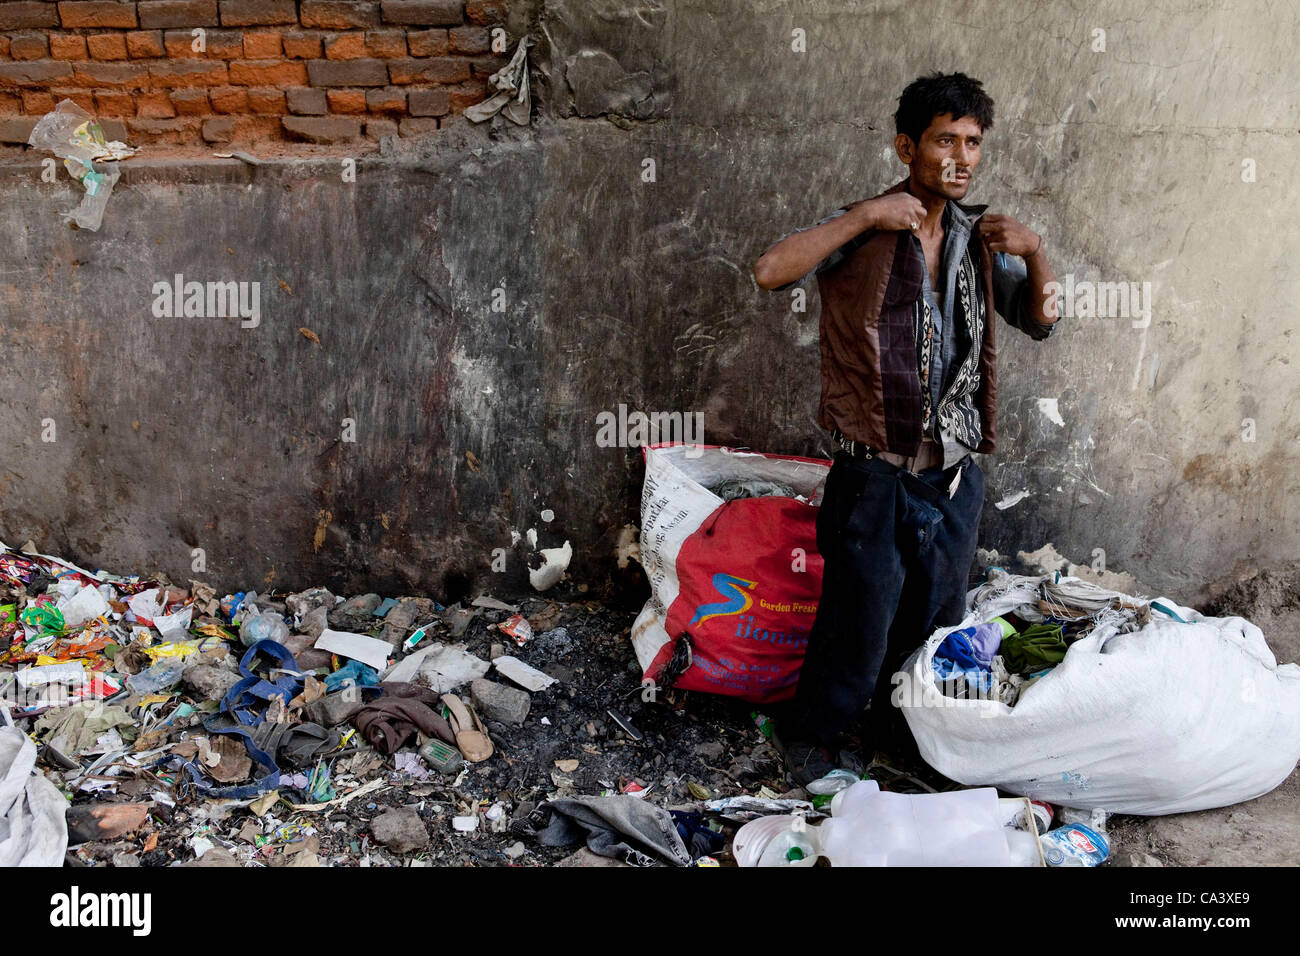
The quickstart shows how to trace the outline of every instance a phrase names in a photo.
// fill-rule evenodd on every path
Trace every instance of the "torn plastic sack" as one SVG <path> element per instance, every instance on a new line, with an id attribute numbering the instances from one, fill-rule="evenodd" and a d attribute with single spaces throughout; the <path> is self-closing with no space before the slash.
<path id="1" fill-rule="evenodd" d="M 235 736 L 241 739 L 249 756 L 262 774 L 250 784 L 214 787 L 204 775 L 201 762 L 197 757 L 184 764 L 186 783 L 210 798 L 246 799 L 279 786 L 280 772 L 274 752 L 263 749 L 266 739 L 259 740 L 255 733 L 264 720 L 267 705 L 278 696 L 286 705 L 301 692 L 303 683 L 296 660 L 288 649 L 273 641 L 261 641 L 247 649 L 239 664 L 241 680 L 229 688 L 221 702 L 220 712 L 204 719 L 203 726 L 209 733 Z M 255 668 L 272 663 L 266 677 L 260 676 Z"/>
<path id="2" fill-rule="evenodd" d="M 64 165 L 70 176 L 82 184 L 85 194 L 80 204 L 63 218 L 80 228 L 95 232 L 99 229 L 109 196 L 120 175 L 116 161 L 134 155 L 134 149 L 118 141 L 108 142 L 94 117 L 71 100 L 65 99 L 37 122 L 28 140 L 29 146 L 50 151 L 64 160 Z"/>
<path id="3" fill-rule="evenodd" d="M 792 698 L 820 597 L 823 563 L 816 546 L 817 501 L 830 467 L 830 461 L 736 451 L 721 447 L 667 443 L 644 447 L 646 474 L 643 488 L 640 557 L 651 586 L 651 597 L 634 624 L 631 639 L 645 678 L 660 686 L 709 691 L 764 703 Z M 791 489 L 801 497 L 761 496 L 725 501 L 710 489 L 739 481 L 774 483 Z"/>
<path id="4" fill-rule="evenodd" d="M 484 122 L 499 112 L 516 125 L 527 125 L 530 119 L 531 99 L 529 83 L 527 51 L 532 42 L 529 37 L 522 37 L 519 42 L 513 55 L 507 64 L 489 77 L 488 85 L 499 91 L 484 102 L 467 107 L 463 112 L 466 118 L 476 123 Z"/>
<path id="5" fill-rule="evenodd" d="M 1300 664 L 1279 665 L 1258 627 L 1239 617 L 1208 618 L 1165 597 L 1149 600 L 1108 592 L 1073 577 L 1015 576 L 993 567 L 988 582 L 967 594 L 967 615 L 957 627 L 937 629 L 893 677 L 895 704 L 901 707 L 924 760 L 940 773 L 966 786 L 990 786 L 1052 804 L 1140 815 L 1180 813 L 1230 805 L 1266 794 L 1287 778 L 1300 758 Z M 1045 588 L 1068 583 L 1074 589 L 1101 591 L 1095 626 L 1071 645 L 1059 665 L 1021 689 L 1014 707 L 996 699 L 952 699 L 937 687 L 931 661 L 949 633 L 1010 613 L 1024 614 L 1045 602 Z"/>
<path id="6" fill-rule="evenodd" d="M 21 866 L 61 866 L 67 848 L 68 836 L 65 816 L 68 802 L 54 785 L 35 769 L 37 750 L 31 740 L 16 727 L 0 727 L 0 867 Z"/>

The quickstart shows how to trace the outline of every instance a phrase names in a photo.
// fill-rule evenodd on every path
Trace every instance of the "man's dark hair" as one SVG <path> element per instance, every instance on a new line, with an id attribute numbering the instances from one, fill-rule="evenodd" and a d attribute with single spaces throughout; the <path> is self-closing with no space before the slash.
<path id="1" fill-rule="evenodd" d="M 936 116 L 950 114 L 954 120 L 969 116 L 976 120 L 984 131 L 993 127 L 994 104 L 979 81 L 960 73 L 944 75 L 937 72 L 915 80 L 906 87 L 899 99 L 898 109 L 894 116 L 897 132 L 909 136 L 916 144 Z"/>

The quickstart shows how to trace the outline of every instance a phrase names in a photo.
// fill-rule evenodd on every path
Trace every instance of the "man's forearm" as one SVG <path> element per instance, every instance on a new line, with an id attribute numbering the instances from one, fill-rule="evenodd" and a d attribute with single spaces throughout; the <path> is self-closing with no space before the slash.
<path id="1" fill-rule="evenodd" d="M 756 281 L 760 288 L 771 290 L 800 279 L 841 246 L 863 232 L 876 227 L 872 204 L 868 201 L 855 204 L 842 215 L 818 226 L 790 235 L 768 249 L 755 264 L 754 271 Z"/>
<path id="2" fill-rule="evenodd" d="M 1057 297 L 1054 291 L 1056 278 L 1047 259 L 1044 244 L 1040 244 L 1037 251 L 1024 258 L 1031 295 L 1031 317 L 1040 324 L 1053 325 L 1059 317 Z"/>

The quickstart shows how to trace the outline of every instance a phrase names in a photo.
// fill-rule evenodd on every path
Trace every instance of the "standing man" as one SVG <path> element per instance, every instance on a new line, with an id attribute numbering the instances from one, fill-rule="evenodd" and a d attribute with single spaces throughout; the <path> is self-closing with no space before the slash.
<path id="1" fill-rule="evenodd" d="M 1058 314 L 1042 237 L 1009 216 L 985 215 L 986 206 L 962 205 L 981 157 L 982 138 L 993 125 L 993 103 L 979 82 L 964 74 L 934 74 L 911 82 L 899 99 L 894 147 L 909 176 L 873 199 L 860 200 L 773 244 L 754 265 L 759 287 L 781 291 L 815 271 L 821 299 L 820 334 L 822 378 L 819 420 L 837 446 L 817 522 L 818 548 L 824 559 L 823 590 L 793 706 L 777 725 L 776 739 L 791 777 L 801 785 L 834 769 L 829 746 L 871 702 L 871 747 L 905 739 L 906 726 L 890 701 L 890 675 L 935 628 L 960 623 L 984 495 L 984 476 L 970 453 L 992 453 L 996 445 L 996 346 L 990 305 L 1012 325 L 1038 341 L 1052 334 Z"/>

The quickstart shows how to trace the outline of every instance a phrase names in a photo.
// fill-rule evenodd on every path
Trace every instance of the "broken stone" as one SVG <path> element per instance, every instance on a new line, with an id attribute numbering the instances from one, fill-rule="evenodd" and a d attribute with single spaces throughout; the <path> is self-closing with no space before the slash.
<path id="1" fill-rule="evenodd" d="M 531 701 L 527 693 L 498 683 L 479 678 L 471 681 L 471 694 L 475 708 L 485 720 L 495 720 L 503 723 L 517 726 L 523 723 L 529 712 Z"/>
<path id="2" fill-rule="evenodd" d="M 378 594 L 368 593 L 351 598 L 338 605 L 326 615 L 329 626 L 348 631 L 353 627 L 365 625 L 375 609 L 383 602 Z"/>
<path id="3" fill-rule="evenodd" d="M 424 823 L 416 812 L 407 807 L 387 811 L 374 819 L 371 824 L 371 832 L 376 840 L 395 852 L 404 853 L 423 848 L 430 843 L 430 835 Z"/>
<path id="4" fill-rule="evenodd" d="M 321 587 L 314 587 L 290 596 L 284 601 L 287 609 L 296 619 L 301 619 L 318 609 L 322 608 L 327 612 L 335 606 L 336 601 L 335 597 L 328 589 Z"/>
<path id="5" fill-rule="evenodd" d="M 183 683 L 192 690 L 199 700 L 221 700 L 229 689 L 242 678 L 238 673 L 220 665 L 210 664 L 197 664 L 186 668 L 183 673 Z"/>

